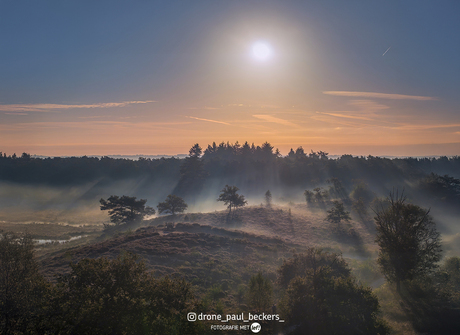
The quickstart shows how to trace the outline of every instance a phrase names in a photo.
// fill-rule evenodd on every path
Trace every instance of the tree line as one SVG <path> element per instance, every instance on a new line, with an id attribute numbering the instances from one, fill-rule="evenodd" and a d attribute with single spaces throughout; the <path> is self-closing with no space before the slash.
<path id="1" fill-rule="evenodd" d="M 299 185 L 305 187 L 323 183 L 329 178 L 334 177 L 341 179 L 347 188 L 353 179 L 362 179 L 368 182 L 375 180 L 391 180 L 394 185 L 406 179 L 419 179 L 427 177 L 432 173 L 440 177 L 447 175 L 456 178 L 460 178 L 460 157 L 418 158 L 397 158 L 393 159 L 370 156 L 355 157 L 350 155 L 343 155 L 335 159 L 329 159 L 328 153 L 321 151 L 306 153 L 301 146 L 284 157 L 270 143 L 266 142 L 260 146 L 227 142 L 209 145 L 204 151 L 197 143 L 190 150 L 189 155 L 186 159 L 169 158 L 151 159 L 142 157 L 138 160 L 120 159 L 105 157 L 74 157 L 34 158 L 29 154 L 25 153 L 20 156 L 0 154 L 0 180 L 25 183 L 43 183 L 53 185 L 65 185 L 105 178 L 112 180 L 117 180 L 141 176 L 150 176 L 149 182 L 160 179 L 173 180 L 177 183 L 180 179 L 183 188 L 188 189 L 187 184 L 192 184 L 199 180 L 224 177 L 239 176 L 245 179 L 265 180 L 269 177 L 277 177 L 281 184 L 286 186 Z M 425 181 L 430 184 L 455 186 L 450 179 L 433 179 Z"/>
<path id="2" fill-rule="evenodd" d="M 182 159 L 172 158 L 128 160 L 103 157 L 34 158 L 28 154 L 17 156 L 0 155 L 0 181 L 23 183 L 32 183 L 51 186 L 67 186 L 97 181 L 97 189 L 111 186 L 114 181 L 143 179 L 138 189 L 142 193 L 148 193 L 152 186 L 156 187 L 160 184 L 166 194 L 173 194 L 183 198 L 189 203 L 197 201 L 215 187 L 217 180 L 221 185 L 237 183 L 242 187 L 249 189 L 250 196 L 260 193 L 268 188 L 285 190 L 298 188 L 311 190 L 320 189 L 330 181 L 335 180 L 341 183 L 342 191 L 334 186 L 337 192 L 350 191 L 354 186 L 354 180 L 360 180 L 369 185 L 376 193 L 387 194 L 387 185 L 405 186 L 408 193 L 415 195 L 419 201 L 429 200 L 434 206 L 445 205 L 455 209 L 460 197 L 460 157 L 418 158 L 397 158 L 393 159 L 370 156 L 355 157 L 350 155 L 343 155 L 335 159 L 330 159 L 327 152 L 320 151 L 307 153 L 302 147 L 290 151 L 288 155 L 283 157 L 268 141 L 260 146 L 227 142 L 209 145 L 205 150 L 198 144 L 191 146 L 188 157 Z M 318 202 L 321 193 L 314 193 L 314 201 Z M 173 185 L 166 190 L 163 185 Z M 355 204 L 364 208 L 367 204 Z"/>

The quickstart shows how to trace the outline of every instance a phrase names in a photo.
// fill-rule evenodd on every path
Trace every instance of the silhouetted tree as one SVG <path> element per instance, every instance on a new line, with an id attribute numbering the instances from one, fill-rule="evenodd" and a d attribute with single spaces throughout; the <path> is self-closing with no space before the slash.
<path id="1" fill-rule="evenodd" d="M 270 191 L 271 190 L 267 190 L 267 192 L 265 194 L 265 198 L 266 206 L 269 207 L 271 206 L 272 200 L 272 195 Z"/>
<path id="2" fill-rule="evenodd" d="M 418 189 L 428 195 L 432 201 L 436 201 L 437 203 L 458 205 L 460 198 L 460 179 L 457 179 L 448 175 L 441 176 L 434 173 L 432 173 L 419 181 Z"/>
<path id="3" fill-rule="evenodd" d="M 312 150 L 311 149 L 311 153 L 308 154 L 309 158 L 314 159 L 319 159 L 319 155 L 315 152 Z"/>
<path id="4" fill-rule="evenodd" d="M 101 207 L 100 205 L 101 210 L 108 210 L 111 222 L 115 223 L 117 225 L 140 221 L 146 216 L 155 214 L 155 210 L 149 206 L 145 206 L 147 200 L 143 199 L 139 199 L 138 201 L 136 197 L 123 196 L 121 197 L 112 195 L 106 200 L 100 198 Z"/>
<path id="5" fill-rule="evenodd" d="M 329 159 L 328 158 L 328 156 L 327 158 L 328 154 L 327 152 L 319 151 L 317 153 L 320 158 L 320 159 L 325 160 Z"/>
<path id="6" fill-rule="evenodd" d="M 327 190 L 323 190 L 323 188 L 319 187 L 317 187 L 312 190 L 316 193 L 314 194 L 315 198 L 315 202 L 320 203 L 324 203 L 324 201 L 328 200 L 329 196 L 329 194 Z"/>
<path id="7" fill-rule="evenodd" d="M 261 151 L 262 151 L 265 157 L 269 158 L 273 157 L 273 152 L 274 146 L 273 146 L 268 142 L 264 142 L 261 147 Z"/>
<path id="8" fill-rule="evenodd" d="M 241 153 L 242 159 L 246 161 L 251 157 L 252 153 L 251 147 L 247 141 L 246 141 L 241 148 Z"/>
<path id="9" fill-rule="evenodd" d="M 229 216 L 231 213 L 232 207 L 236 208 L 245 206 L 247 203 L 244 196 L 237 193 L 238 189 L 239 190 L 236 186 L 231 186 L 227 185 L 222 189 L 221 193 L 218 198 L 217 201 L 222 201 L 226 205 L 228 205 L 229 211 Z"/>
<path id="10" fill-rule="evenodd" d="M 405 280 L 409 279 L 413 279 L 419 276 L 427 274 L 437 267 L 437 263 L 441 257 L 441 253 L 440 234 L 436 231 L 436 227 L 435 223 L 429 214 L 429 211 L 412 204 L 406 203 L 406 198 L 403 194 L 399 195 L 392 192 L 387 199 L 387 206 L 377 209 L 375 213 L 376 231 L 377 229 L 376 241 L 380 248 L 378 262 L 387 280 L 396 283 L 398 292 L 400 292 L 400 283 Z"/>
<path id="11" fill-rule="evenodd" d="M 202 153 L 202 149 L 198 143 L 194 144 L 196 145 L 191 146 L 193 147 L 189 150 L 189 157 L 192 158 L 200 158 L 200 157 Z"/>
<path id="12" fill-rule="evenodd" d="M 371 191 L 366 183 L 361 180 L 354 180 L 355 184 L 351 193 L 350 192 L 350 197 L 352 200 L 352 208 L 359 216 L 363 220 L 368 220 L 368 209 L 375 197 L 375 193 Z"/>
<path id="13" fill-rule="evenodd" d="M 168 195 L 165 201 L 161 203 L 159 203 L 157 207 L 160 214 L 165 212 L 174 215 L 177 213 L 182 213 L 186 210 L 188 206 L 182 198 L 174 195 Z"/>
<path id="14" fill-rule="evenodd" d="M 333 207 L 327 211 L 328 215 L 327 214 L 326 220 L 332 223 L 339 223 L 343 220 L 347 221 L 351 220 L 351 218 L 348 211 L 346 211 L 343 203 L 338 201 L 333 201 Z"/>
<path id="15" fill-rule="evenodd" d="M 176 192 L 181 195 L 187 195 L 193 192 L 199 192 L 203 185 L 205 179 L 208 174 L 204 169 L 204 165 L 202 160 L 200 157 L 202 153 L 202 149 L 197 142 L 189 151 L 189 157 L 185 158 L 184 162 L 180 165 L 180 174 L 181 176 L 175 191 Z"/>
<path id="16" fill-rule="evenodd" d="M 302 146 L 301 146 L 297 148 L 295 152 L 295 157 L 298 159 L 306 158 L 306 155 Z"/>
<path id="17" fill-rule="evenodd" d="M 362 220 L 363 218 L 363 220 L 367 218 L 367 207 L 364 199 L 362 198 L 360 198 L 356 200 L 353 200 L 351 208 L 359 215 Z"/>
<path id="18" fill-rule="evenodd" d="M 348 197 L 346 195 L 345 187 L 344 189 L 342 182 L 338 179 L 339 178 L 333 177 L 329 179 L 326 181 L 332 185 L 329 192 L 330 193 L 332 197 L 333 196 L 340 199 Z"/>
<path id="19" fill-rule="evenodd" d="M 306 199 L 307 204 L 311 204 L 313 201 L 314 194 L 313 192 L 309 190 L 305 190 L 304 194 Z"/>
<path id="20" fill-rule="evenodd" d="M 361 180 L 354 180 L 355 183 L 352 191 L 350 194 L 350 198 L 356 201 L 360 199 L 364 202 L 367 207 L 371 202 L 372 202 L 375 197 L 375 193 L 371 191 L 366 183 Z"/>

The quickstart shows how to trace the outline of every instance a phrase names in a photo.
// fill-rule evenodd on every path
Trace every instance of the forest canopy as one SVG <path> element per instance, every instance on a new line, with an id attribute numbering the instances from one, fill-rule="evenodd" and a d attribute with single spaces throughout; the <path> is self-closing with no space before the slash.
<path id="1" fill-rule="evenodd" d="M 247 197 L 254 196 L 246 190 L 263 194 L 269 188 L 273 191 L 280 188 L 287 189 L 312 189 L 332 182 L 349 192 L 356 186 L 355 180 L 359 180 L 373 192 L 380 194 L 388 194 L 389 187 L 406 187 L 407 192 L 430 199 L 432 206 L 440 204 L 454 206 L 460 199 L 460 157 L 387 158 L 371 156 L 362 156 L 358 157 L 346 154 L 339 157 L 330 158 L 328 153 L 323 151 L 307 151 L 300 147 L 283 157 L 275 147 L 267 142 L 259 146 L 247 143 L 242 144 L 213 143 L 202 150 L 199 144 L 194 144 L 190 150 L 190 155 L 184 159 L 172 158 L 151 159 L 141 157 L 137 160 L 102 157 L 70 157 L 36 158 L 26 153 L 19 155 L 0 154 L 0 181 L 8 182 L 44 185 L 56 187 L 87 183 L 96 183 L 102 186 L 129 179 L 142 181 L 141 185 L 146 191 L 157 184 L 172 185 L 158 197 L 174 194 L 181 197 L 190 204 L 203 192 L 218 193 L 224 185 L 238 184 Z"/>

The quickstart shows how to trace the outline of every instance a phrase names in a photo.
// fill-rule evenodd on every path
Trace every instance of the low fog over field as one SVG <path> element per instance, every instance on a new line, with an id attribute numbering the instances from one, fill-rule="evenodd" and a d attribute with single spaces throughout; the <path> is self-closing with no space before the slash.
<path id="1" fill-rule="evenodd" d="M 270 190 L 274 202 L 282 204 L 306 202 L 304 191 L 321 188 L 320 192 L 331 191 L 331 198 L 348 199 L 355 189 L 367 192 L 370 197 L 387 197 L 392 190 L 404 191 L 411 201 L 432 210 L 432 214 L 439 216 L 442 230 L 456 232 L 455 222 L 460 196 L 460 161 L 458 157 L 392 159 L 375 157 L 356 157 L 344 155 L 336 159 L 328 159 L 327 153 L 317 152 L 306 153 L 300 148 L 281 158 L 270 144 L 265 143 L 261 146 L 223 144 L 210 146 L 202 154 L 191 151 L 189 157 L 184 159 L 171 158 L 130 160 L 125 159 L 76 157 L 68 158 L 31 158 L 29 154 L 18 158 L 0 157 L 0 215 L 2 220 L 23 221 L 40 221 L 42 216 L 50 221 L 86 221 L 94 223 L 104 219 L 98 209 L 100 198 L 107 198 L 111 195 L 126 195 L 148 200 L 147 205 L 154 207 L 172 193 L 184 198 L 191 212 L 205 212 L 223 209 L 222 204 L 215 201 L 225 185 L 236 185 L 251 205 L 263 204 L 265 191 Z"/>

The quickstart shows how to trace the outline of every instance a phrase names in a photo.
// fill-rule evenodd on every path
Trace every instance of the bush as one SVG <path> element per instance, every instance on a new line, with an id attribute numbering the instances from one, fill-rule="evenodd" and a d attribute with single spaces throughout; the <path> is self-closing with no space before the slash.
<path id="1" fill-rule="evenodd" d="M 138 261 L 138 257 L 132 254 L 124 254 L 112 261 L 105 258 L 93 259 L 84 259 L 78 263 L 71 265 L 71 273 L 60 277 L 57 286 L 57 296 L 55 300 L 55 306 L 59 316 L 56 320 L 55 328 L 60 329 L 60 333 L 65 334 L 193 334 L 199 333 L 200 324 L 185 321 L 187 311 L 195 309 L 196 305 L 190 284 L 184 280 L 167 278 L 156 279 L 146 271 L 145 263 Z"/>
<path id="2" fill-rule="evenodd" d="M 355 280 L 351 275 L 346 262 L 337 254 L 324 253 L 317 249 L 310 249 L 307 254 L 297 255 L 291 260 L 285 261 L 280 269 L 279 283 L 286 288 L 284 297 L 281 306 L 282 311 L 291 327 L 291 334 L 389 334 L 389 328 L 379 317 L 379 302 L 370 289 L 357 284 Z"/>
<path id="3" fill-rule="evenodd" d="M 41 330 L 41 331 L 48 326 L 44 323 L 47 315 L 48 307 L 47 305 L 51 291 L 50 285 L 46 282 L 38 270 L 38 266 L 34 258 L 34 247 L 32 239 L 28 235 L 22 236 L 11 233 L 0 233 L 0 334 L 21 334 Z"/>
<path id="4" fill-rule="evenodd" d="M 258 272 L 258 274 L 251 277 L 249 283 L 248 300 L 250 306 L 255 310 L 259 312 L 266 311 L 270 306 L 272 302 L 272 286 L 269 280 L 263 276 L 261 272 Z"/>

